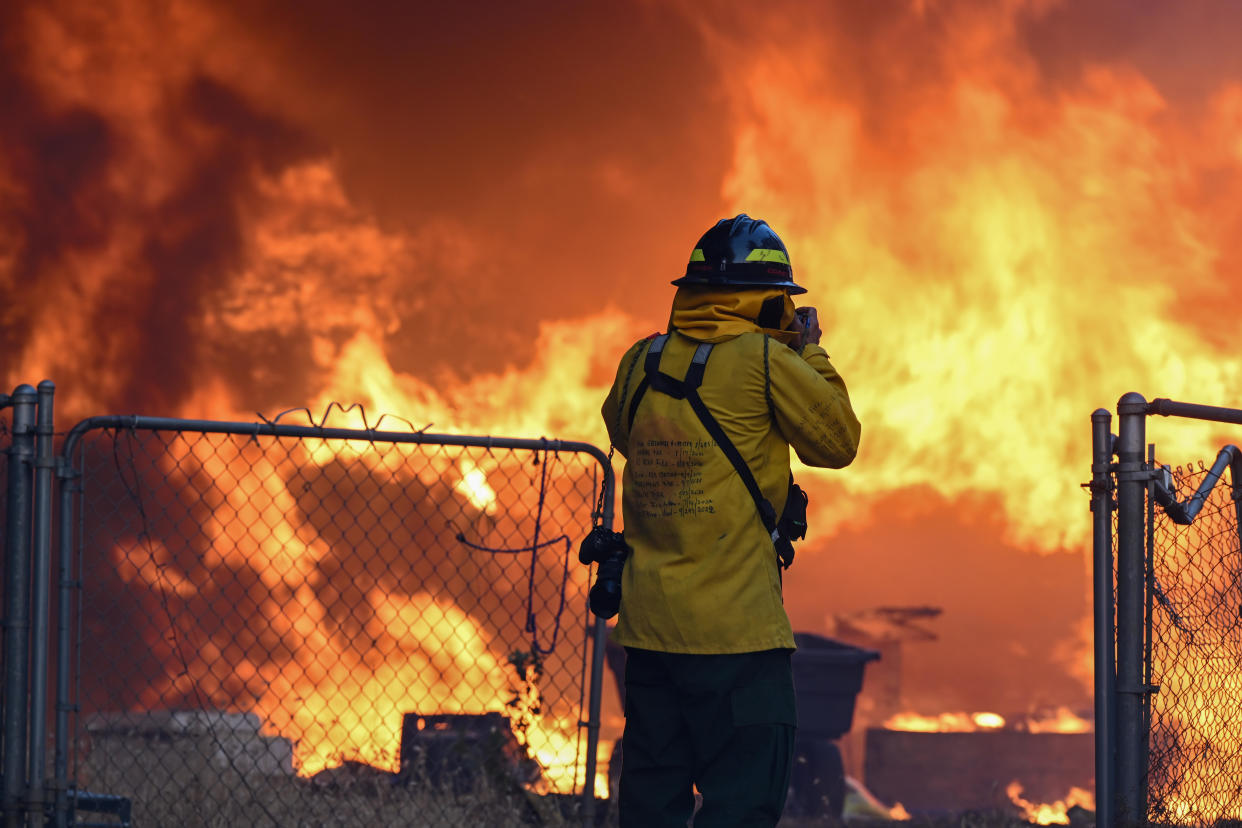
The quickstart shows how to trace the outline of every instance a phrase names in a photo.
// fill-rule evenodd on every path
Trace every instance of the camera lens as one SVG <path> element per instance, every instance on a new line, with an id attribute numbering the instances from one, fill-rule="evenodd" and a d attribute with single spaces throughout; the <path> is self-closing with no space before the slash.
<path id="1" fill-rule="evenodd" d="M 593 528 L 583 540 L 580 546 L 579 559 L 581 564 L 586 565 L 599 561 L 606 557 L 610 548 L 609 539 L 610 531 L 598 526 Z"/>
<path id="2" fill-rule="evenodd" d="M 580 544 L 579 559 L 581 564 L 601 563 L 607 559 L 619 553 L 624 553 L 627 548 L 622 533 L 612 531 L 598 526 L 593 528 Z"/>
<path id="3" fill-rule="evenodd" d="M 596 583 L 590 590 L 589 601 L 592 612 L 598 616 L 606 619 L 615 616 L 619 610 L 622 590 L 621 579 L 625 558 L 623 551 L 608 558 L 601 562 Z"/>

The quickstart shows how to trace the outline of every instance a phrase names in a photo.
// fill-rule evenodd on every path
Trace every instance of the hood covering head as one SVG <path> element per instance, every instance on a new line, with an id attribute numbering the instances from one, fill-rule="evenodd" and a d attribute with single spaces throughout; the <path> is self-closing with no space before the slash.
<path id="1" fill-rule="evenodd" d="M 696 341 L 716 343 L 750 332 L 761 331 L 790 346 L 796 345 L 799 334 L 787 329 L 792 323 L 795 315 L 795 306 L 787 291 L 782 288 L 728 289 L 706 286 L 684 285 L 677 290 L 673 302 L 669 327 Z"/>

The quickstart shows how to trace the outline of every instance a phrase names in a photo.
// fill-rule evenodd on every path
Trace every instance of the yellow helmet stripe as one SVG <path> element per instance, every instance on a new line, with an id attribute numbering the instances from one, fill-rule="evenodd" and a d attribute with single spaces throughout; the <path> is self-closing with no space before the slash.
<path id="1" fill-rule="evenodd" d="M 705 257 L 702 248 L 697 248 L 692 251 L 690 258 L 690 262 L 701 261 L 705 261 Z"/>
<path id="2" fill-rule="evenodd" d="M 777 262 L 782 264 L 789 265 L 787 254 L 783 251 L 775 249 L 763 249 L 759 248 L 751 251 L 748 255 L 745 261 L 750 262 Z"/>

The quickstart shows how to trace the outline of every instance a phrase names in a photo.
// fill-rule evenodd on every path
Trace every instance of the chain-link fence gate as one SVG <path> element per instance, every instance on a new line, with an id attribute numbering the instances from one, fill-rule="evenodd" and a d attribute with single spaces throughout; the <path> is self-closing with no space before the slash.
<path id="1" fill-rule="evenodd" d="M 612 476 L 604 454 L 587 444 L 304 426 L 111 417 L 86 420 L 69 433 L 60 465 L 59 549 L 73 570 L 59 583 L 70 611 L 56 637 L 69 641 L 57 683 L 56 754 L 67 766 L 54 768 L 43 807 L 55 825 L 77 820 L 145 825 L 438 825 L 584 822 L 594 814 L 603 628 L 585 609 L 589 572 L 576 561 L 577 544 L 595 522 L 612 522 Z M 37 812 L 33 792 L 14 811 Z"/>
<path id="2" fill-rule="evenodd" d="M 1159 400 L 1148 403 L 1138 394 L 1126 394 L 1119 403 L 1119 436 L 1110 434 L 1111 416 L 1103 409 L 1094 413 L 1092 508 L 1095 514 L 1096 748 L 1098 825 L 1215 825 L 1242 821 L 1242 452 L 1232 445 L 1222 449 L 1212 466 L 1171 467 L 1157 463 L 1155 447 L 1145 445 L 1145 417 L 1156 414 L 1242 424 L 1242 411 Z"/>
<path id="3" fill-rule="evenodd" d="M 1222 818 L 1242 818 L 1242 556 L 1240 552 L 1237 491 L 1242 482 L 1231 470 L 1233 487 L 1213 486 L 1221 474 L 1199 464 L 1198 468 L 1179 468 L 1172 472 L 1173 489 L 1178 501 L 1190 501 L 1205 483 L 1211 491 L 1192 525 L 1177 525 L 1167 514 L 1156 512 L 1151 559 L 1149 663 L 1152 676 L 1159 676 L 1160 691 L 1150 697 L 1150 736 L 1147 791 L 1149 820 L 1160 823 L 1211 824 Z M 1237 470 L 1238 450 L 1231 446 L 1224 452 Z"/>

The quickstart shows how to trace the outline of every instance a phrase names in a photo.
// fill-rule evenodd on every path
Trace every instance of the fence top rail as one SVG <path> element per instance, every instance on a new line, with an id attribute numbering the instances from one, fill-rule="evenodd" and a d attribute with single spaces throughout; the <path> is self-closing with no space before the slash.
<path id="1" fill-rule="evenodd" d="M 615 490 L 615 478 L 609 457 L 598 447 L 590 443 L 544 438 L 519 438 L 484 435 L 450 435 L 423 431 L 399 432 L 370 429 L 351 429 L 318 425 L 305 426 L 270 422 L 241 422 L 186 419 L 132 415 L 101 415 L 82 420 L 69 431 L 62 448 L 62 463 L 72 468 L 72 458 L 78 443 L 88 431 L 106 429 L 235 434 L 235 435 L 356 440 L 379 443 L 396 443 L 498 449 L 583 453 L 592 457 L 599 463 L 602 474 L 602 496 L 598 518 L 609 528 L 614 517 L 612 494 Z"/>
<path id="2" fill-rule="evenodd" d="M 200 433 L 240 434 L 259 437 L 318 437 L 328 439 L 359 439 L 379 443 L 424 443 L 433 446 L 464 446 L 474 448 L 509 448 L 556 452 L 583 452 L 606 465 L 608 456 L 593 444 L 543 437 L 494 437 L 489 434 L 444 434 L 421 431 L 377 431 L 373 428 L 343 428 L 323 426 L 298 426 L 261 422 L 233 422 L 222 420 L 181 420 L 175 417 L 148 417 L 137 415 L 110 415 L 86 418 L 71 429 L 65 441 L 66 456 L 85 432 L 110 428 L 131 431 L 186 431 Z"/>
<path id="3" fill-rule="evenodd" d="M 1158 398 L 1146 404 L 1146 413 L 1150 415 L 1172 416 L 1235 424 L 1242 424 L 1242 409 L 1236 409 L 1181 402 L 1163 398 Z"/>
<path id="4" fill-rule="evenodd" d="M 590 443 L 544 438 L 519 438 L 484 435 L 457 435 L 424 432 L 401 432 L 256 422 L 238 422 L 169 418 L 134 415 L 108 415 L 86 418 L 73 427 L 67 435 L 61 454 L 68 461 L 81 438 L 89 431 L 108 429 L 234 434 L 238 435 L 353 440 L 376 442 L 581 453 L 589 454 L 600 463 L 606 481 L 611 482 L 613 472 L 608 458 L 601 449 Z"/>

